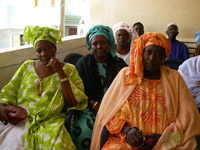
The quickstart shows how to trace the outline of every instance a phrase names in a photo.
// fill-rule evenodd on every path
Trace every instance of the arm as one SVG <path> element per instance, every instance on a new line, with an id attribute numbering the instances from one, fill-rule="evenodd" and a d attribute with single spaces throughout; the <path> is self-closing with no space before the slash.
<path id="1" fill-rule="evenodd" d="M 0 119 L 4 124 L 8 124 L 6 123 L 9 122 L 9 117 L 8 119 L 7 115 L 9 112 L 15 113 L 16 111 L 7 106 L 13 105 L 17 105 L 18 95 L 18 91 L 21 87 L 21 82 L 24 71 L 24 69 L 26 69 L 28 62 L 25 62 L 16 72 L 13 76 L 11 80 L 10 80 L 8 84 L 3 87 L 0 94 Z"/>
<path id="2" fill-rule="evenodd" d="M 72 107 L 76 105 L 77 103 L 77 102 L 74 96 L 71 88 L 70 85 L 69 81 L 63 69 L 63 65 L 57 58 L 53 57 L 52 57 L 48 65 L 52 67 L 55 72 L 58 73 L 58 74 L 60 78 L 61 84 L 61 88 L 64 99 L 66 101 L 67 105 Z"/>

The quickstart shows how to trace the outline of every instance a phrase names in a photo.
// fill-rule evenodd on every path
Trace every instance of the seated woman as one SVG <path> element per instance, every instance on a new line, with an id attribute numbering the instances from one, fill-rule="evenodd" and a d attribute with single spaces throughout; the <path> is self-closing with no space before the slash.
<path id="1" fill-rule="evenodd" d="M 184 63 L 180 65 L 178 71 L 180 73 L 189 89 L 192 94 L 192 95 L 194 98 L 197 106 L 200 112 L 200 57 L 199 55 L 195 57 L 193 57 L 183 62 Z"/>
<path id="2" fill-rule="evenodd" d="M 101 130 L 105 125 L 109 132 L 108 140 L 103 147 L 102 150 L 133 150 L 137 149 L 144 150 L 152 150 L 150 149 L 161 150 L 177 149 L 186 150 L 194 150 L 196 146 L 195 136 L 200 134 L 200 128 L 199 124 L 200 120 L 200 116 L 197 109 L 193 98 L 184 81 L 178 72 L 167 67 L 160 65 L 164 60 L 168 58 L 170 51 L 170 46 L 168 41 L 165 36 L 159 33 L 145 33 L 134 42 L 131 52 L 131 56 L 130 67 L 127 67 L 121 70 L 105 94 L 97 115 L 93 132 L 91 147 L 92 150 L 99 150 Z"/>
<path id="3" fill-rule="evenodd" d="M 123 23 L 124 22 L 122 22 L 115 24 L 113 27 L 113 31 L 116 44 L 116 53 L 118 57 L 123 59 L 126 63 L 128 66 L 130 62 L 130 49 L 132 45 L 132 44 L 138 36 L 137 32 L 135 30 L 131 25 Z"/>
<path id="4" fill-rule="evenodd" d="M 42 149 L 53 149 L 57 150 L 66 149 L 75 150 L 76 148 L 73 143 L 69 134 L 64 126 L 65 117 L 68 111 L 72 109 L 81 110 L 87 108 L 87 97 L 84 93 L 84 89 L 82 81 L 74 65 L 61 63 L 55 56 L 57 51 L 56 44 L 58 40 L 61 44 L 61 31 L 47 27 L 38 27 L 40 26 L 31 27 L 27 26 L 24 31 L 24 41 L 28 41 L 32 43 L 39 60 L 29 60 L 23 63 L 21 67 L 19 68 L 10 81 L 1 91 L 0 96 L 0 119 L 4 124 L 0 123 L 0 149 L 3 150 L 30 149 Z M 24 115 L 24 111 L 18 111 L 23 110 L 22 107 L 28 112 L 28 117 L 24 120 L 15 125 L 11 124 L 16 118 L 10 119 L 7 114 L 10 113 L 19 113 L 14 115 L 17 116 Z M 10 105 L 15 107 L 11 109 Z"/>
<path id="5" fill-rule="evenodd" d="M 75 114 L 75 120 L 74 127 L 72 130 L 72 138 L 78 150 L 90 150 L 90 143 L 92 135 L 95 118 L 103 96 L 106 91 L 121 68 L 127 66 L 125 62 L 121 58 L 116 57 L 115 44 L 112 29 L 107 26 L 100 25 L 96 25 L 90 29 L 87 33 L 86 38 L 86 43 L 87 47 L 91 53 L 83 57 L 77 62 L 76 66 L 80 76 L 84 82 L 85 92 L 89 99 L 88 104 L 88 108 L 82 111 L 77 111 Z"/>

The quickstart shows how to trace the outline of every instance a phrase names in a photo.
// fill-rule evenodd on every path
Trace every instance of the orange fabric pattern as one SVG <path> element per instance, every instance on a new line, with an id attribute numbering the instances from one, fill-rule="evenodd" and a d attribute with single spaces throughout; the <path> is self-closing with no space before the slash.
<path id="1" fill-rule="evenodd" d="M 141 130 L 143 131 L 144 135 L 148 135 L 153 133 L 162 134 L 165 128 L 169 125 L 167 119 L 167 113 L 165 105 L 164 92 L 162 87 L 161 80 L 154 80 L 142 79 L 142 83 L 141 84 L 136 86 L 135 90 L 132 92 L 127 101 L 123 104 L 121 108 L 116 114 L 108 123 L 106 126 L 109 132 L 111 133 L 106 144 L 104 145 L 103 150 L 111 150 L 118 149 L 131 150 L 135 148 L 125 142 L 125 136 L 121 131 L 121 130 L 126 122 L 130 127 L 137 127 Z"/>
<path id="2" fill-rule="evenodd" d="M 165 36 L 159 33 L 145 33 L 136 39 L 133 44 L 131 49 L 130 64 L 129 70 L 126 75 L 125 84 L 131 84 L 136 83 L 140 84 L 142 80 L 143 76 L 143 66 L 142 59 L 143 49 L 150 45 L 155 45 L 160 46 L 164 48 L 166 53 L 166 59 L 167 59 L 170 53 L 171 48 L 168 40 Z"/>

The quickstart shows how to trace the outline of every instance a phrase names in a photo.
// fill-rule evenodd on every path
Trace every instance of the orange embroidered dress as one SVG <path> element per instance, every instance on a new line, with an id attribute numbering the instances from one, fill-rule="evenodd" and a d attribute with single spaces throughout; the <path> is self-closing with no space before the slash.
<path id="1" fill-rule="evenodd" d="M 104 146 L 102 150 L 109 150 L 113 149 L 118 150 L 116 149 L 125 150 L 134 150 L 134 147 L 125 142 L 125 136 L 121 131 L 121 130 L 126 122 L 130 127 L 138 127 L 143 133 L 148 135 L 153 133 L 162 134 L 164 130 L 168 125 L 167 117 L 167 113 L 165 105 L 164 92 L 162 86 L 161 80 L 153 80 L 145 79 L 143 78 L 141 84 L 136 86 L 136 87 L 121 108 L 115 115 L 107 124 L 106 126 L 108 130 L 111 134 L 109 136 L 108 140 Z"/>

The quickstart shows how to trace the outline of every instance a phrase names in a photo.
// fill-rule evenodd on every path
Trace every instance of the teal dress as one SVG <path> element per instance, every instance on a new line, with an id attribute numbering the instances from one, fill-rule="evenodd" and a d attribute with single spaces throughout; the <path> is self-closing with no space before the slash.
<path id="1" fill-rule="evenodd" d="M 107 64 L 97 63 L 95 60 L 94 56 L 90 54 L 89 54 L 83 57 L 77 62 L 76 67 L 79 73 L 79 74 L 83 81 L 85 89 L 85 92 L 88 97 L 89 100 L 93 100 L 99 103 L 101 103 L 103 96 L 109 87 L 115 77 L 120 70 L 122 68 L 128 65 L 121 59 L 116 58 L 114 59 L 109 53 L 108 57 Z M 93 129 L 95 121 L 96 115 L 93 109 L 94 108 L 88 107 L 87 109 L 80 111 L 75 111 L 74 124 L 74 125 L 71 131 L 71 136 L 73 141 L 77 148 L 77 150 L 90 150 L 90 144 L 92 136 Z"/>

